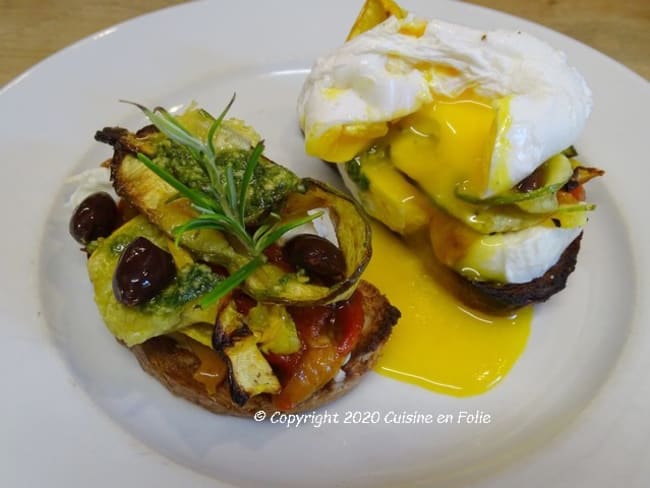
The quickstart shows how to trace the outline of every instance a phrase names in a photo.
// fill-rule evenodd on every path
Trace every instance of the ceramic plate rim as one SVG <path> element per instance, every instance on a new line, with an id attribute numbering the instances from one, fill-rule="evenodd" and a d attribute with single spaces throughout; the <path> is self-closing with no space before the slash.
<path id="1" fill-rule="evenodd" d="M 88 468 L 72 473 L 65 468 L 61 452 L 44 463 L 54 485 L 82 479 L 90 474 L 102 476 L 98 484 L 108 486 L 118 480 L 145 480 L 154 472 L 171 486 L 190 479 L 198 486 L 214 486 L 214 481 L 170 462 L 165 458 L 134 441 L 100 412 L 75 383 L 52 343 L 37 297 L 29 293 L 37 284 L 38 263 L 34 248 L 41 240 L 34 238 L 34 229 L 17 230 L 16 235 L 31 239 L 36 244 L 17 251 L 5 240 L 2 244 L 2 262 L 16 282 L 2 298 L 2 319 L 12 323 L 29 325 L 19 330 L 15 327 L 9 330 L 9 342 L 16 350 L 5 352 L 1 365 L 22 364 L 24 375 L 11 376 L 9 388 L 13 401 L 0 408 L 3 419 L 1 428 L 15 443 L 17 449 L 0 463 L 12 482 L 36 478 L 26 474 L 29 466 L 26 460 L 29 445 L 43 443 L 42 434 L 25 438 L 21 425 L 8 423 L 21 421 L 16 411 L 30 413 L 26 417 L 45 422 L 43 411 L 34 405 L 35 396 L 20 388 L 20 380 L 38 377 L 38 367 L 21 362 L 21 355 L 37 353 L 48 366 L 52 384 L 40 391 L 66 404 L 51 407 L 64 426 L 69 427 L 81 418 L 81 424 L 102 434 L 101 440 L 80 436 L 74 449 L 93 448 L 102 453 L 111 453 L 114 445 L 124 447 L 128 455 L 111 455 L 109 466 L 98 462 L 89 464 Z M 643 418 L 643 409 L 650 405 L 650 383 L 640 381 L 640 374 L 649 363 L 642 355 L 650 349 L 648 332 L 641 327 L 649 317 L 649 307 L 641 298 L 647 294 L 647 282 L 644 272 L 650 270 L 642 245 L 650 242 L 647 229 L 628 226 L 637 268 L 635 287 L 638 300 L 629 337 L 620 359 L 599 393 L 570 428 L 547 445 L 546 451 L 505 471 L 493 479 L 482 482 L 480 486 L 503 486 L 502 482 L 514 483 L 525 479 L 530 473 L 557 465 L 563 453 L 576 448 L 584 449 L 602 438 L 593 430 L 605 418 L 615 430 L 611 440 L 629 448 L 647 445 L 650 421 Z M 110 43 L 114 33 L 135 28 L 140 24 L 160 21 L 162 12 L 183 14 L 203 8 L 208 2 L 194 5 L 180 5 L 133 19 L 95 34 L 44 60 L 6 85 L 0 92 L 0 108 L 9 109 L 3 113 L 16 114 L 16 107 L 37 89 L 40 81 L 75 57 L 76 52 L 96 49 L 99 42 Z M 591 70 L 598 72 L 609 69 L 613 79 L 645 94 L 636 109 L 648 108 L 648 85 L 643 79 L 602 54 L 567 37 L 526 21 L 517 20 L 522 26 L 552 41 Z M 590 479 L 597 487 L 600 473 L 606 467 L 618 470 L 632 485 L 649 472 L 649 466 L 626 461 L 620 455 L 608 460 L 601 446 L 571 472 L 558 479 L 559 484 L 570 486 L 571 481 Z M 16 193 L 6 182 L 2 183 L 3 191 L 24 208 L 24 213 L 36 222 L 43 222 L 54 190 L 49 185 L 47 174 L 34 180 L 34 187 L 43 193 L 36 197 Z M 623 174 L 608 175 L 608 188 L 628 191 L 617 195 L 617 204 L 628 212 L 631 221 L 635 216 L 635 199 L 643 195 L 641 182 L 648 176 L 648 168 L 635 168 L 639 176 L 635 181 L 623 183 Z M 16 162 L 16 155 L 29 154 L 26 133 L 11 129 L 12 140 L 1 134 L 3 157 Z M 471 5 L 438 1 L 440 7 L 466 11 L 470 16 L 489 11 L 490 22 L 513 22 L 513 17 Z M 50 442 L 47 447 L 69 449 L 74 442 Z M 18 225 L 19 221 L 15 214 L 5 211 L 6 223 Z M 131 470 L 128 476 L 113 470 L 111 466 L 128 466 Z M 63 438 L 62 428 L 48 426 L 47 432 Z M 630 395 L 635 379 L 640 392 L 632 403 Z M 416 10 L 424 11 L 424 2 L 413 1 Z M 63 407 L 74 404 L 74 416 Z M 29 273 L 20 273 L 20 265 L 29 267 Z M 590 474 L 586 471 L 593 466 L 602 467 Z M 21 175 L 17 163 L 10 167 Z M 618 412 L 612 416 L 611 408 L 618 408 Z M 6 259 L 10 254 L 17 257 L 12 260 Z M 643 148 L 640 142 L 635 154 Z"/>

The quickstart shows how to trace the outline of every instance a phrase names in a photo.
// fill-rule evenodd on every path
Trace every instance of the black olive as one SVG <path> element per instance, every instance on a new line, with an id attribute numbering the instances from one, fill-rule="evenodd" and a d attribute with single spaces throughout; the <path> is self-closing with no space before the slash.
<path id="1" fill-rule="evenodd" d="M 82 244 L 86 244 L 100 237 L 105 237 L 111 234 L 113 230 L 117 227 L 118 219 L 118 213 L 117 206 L 115 202 L 108 193 L 102 192 L 97 192 L 84 199 L 76 208 L 70 220 L 69 227 L 69 232 L 75 240 Z"/>
<path id="2" fill-rule="evenodd" d="M 316 235 L 306 234 L 300 234 L 287 242 L 284 248 L 288 261 L 296 267 L 304 269 L 308 275 L 314 275 L 328 284 L 332 284 L 341 281 L 345 278 L 346 264 L 342 251 L 328 240 Z"/>
<path id="3" fill-rule="evenodd" d="M 117 300 L 124 305 L 133 306 L 146 302 L 162 291 L 175 277 L 176 271 L 172 255 L 160 248 L 144 237 L 139 237 L 126 247 L 119 260 L 113 278 L 113 291 Z"/>

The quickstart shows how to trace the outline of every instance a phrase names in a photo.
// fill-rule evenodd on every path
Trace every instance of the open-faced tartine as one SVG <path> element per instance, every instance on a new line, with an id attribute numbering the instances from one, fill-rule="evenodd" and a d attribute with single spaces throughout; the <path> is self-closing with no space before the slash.
<path id="1" fill-rule="evenodd" d="M 104 193 L 90 195 L 77 206 L 70 223 L 71 234 L 84 245 L 88 256 L 88 269 L 99 311 L 110 332 L 134 353 L 143 368 L 174 393 L 217 413 L 248 416 L 259 410 L 296 411 L 320 406 L 347 392 L 371 368 L 400 314 L 373 285 L 359 280 L 371 255 L 370 228 L 355 202 L 319 181 L 301 178 L 266 158 L 258 134 L 238 120 L 215 117 L 193 106 L 177 117 L 159 108 L 152 112 L 141 106 L 153 124 L 135 133 L 113 126 L 97 132 L 96 139 L 114 146 L 114 153 L 108 164 L 119 204 Z"/>

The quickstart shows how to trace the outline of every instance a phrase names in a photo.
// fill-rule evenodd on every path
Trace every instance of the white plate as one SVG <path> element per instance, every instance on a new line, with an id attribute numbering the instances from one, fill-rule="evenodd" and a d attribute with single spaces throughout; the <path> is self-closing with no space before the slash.
<path id="1" fill-rule="evenodd" d="M 648 182 L 650 90 L 644 80 L 604 56 L 565 37 L 519 19 L 465 4 L 442 1 L 404 1 L 413 11 L 479 27 L 524 29 L 564 50 L 593 87 L 596 108 L 578 145 L 585 160 L 607 169 L 607 177 L 590 185 L 590 198 L 599 204 L 586 233 L 578 267 L 567 290 L 537 310 L 527 349 L 504 382 L 487 394 L 465 400 L 442 396 L 372 374 L 351 394 L 326 409 L 328 413 L 378 412 L 382 420 L 372 425 L 312 424 L 296 428 L 214 416 L 172 396 L 140 370 L 134 358 L 107 334 L 95 310 L 81 252 L 67 234 L 66 177 L 107 157 L 110 149 L 92 141 L 93 131 L 106 125 L 138 126 L 144 120 L 128 106 L 116 102 L 121 98 L 173 107 L 194 99 L 216 112 L 235 90 L 239 94 L 233 113 L 255 126 L 267 138 L 269 155 L 302 173 L 329 178 L 319 163 L 304 156 L 295 113 L 295 101 L 301 82 L 315 57 L 340 44 L 362 1 L 306 1 L 191 3 L 145 16 L 106 30 L 51 57 L 9 84 L 0 94 L 0 160 L 2 164 L 2 269 L 0 367 L 2 374 L 0 486 L 228 486 L 456 486 L 643 486 L 650 473 L 650 379 L 650 339 L 648 329 L 648 229 L 645 200 Z M 459 415 L 460 410 L 489 412 L 493 421 L 485 425 L 396 425 L 382 421 L 389 412 Z"/>

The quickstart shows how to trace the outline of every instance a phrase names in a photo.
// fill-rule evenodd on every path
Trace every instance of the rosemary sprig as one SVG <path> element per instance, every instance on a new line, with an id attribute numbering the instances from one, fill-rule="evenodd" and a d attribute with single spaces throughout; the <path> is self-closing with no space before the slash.
<path id="1" fill-rule="evenodd" d="M 264 223 L 252 234 L 247 231 L 245 220 L 248 202 L 248 189 L 254 182 L 254 174 L 264 149 L 263 141 L 258 142 L 250 153 L 240 185 L 236 184 L 232 165 L 218 165 L 217 160 L 217 151 L 214 145 L 214 139 L 224 119 L 235 100 L 235 94 L 211 126 L 205 143 L 184 128 L 173 115 L 160 106 L 152 110 L 135 102 L 123 101 L 138 107 L 157 128 L 171 140 L 184 146 L 205 172 L 209 179 L 209 187 L 202 189 L 194 189 L 187 186 L 143 153 L 138 153 L 137 158 L 147 167 L 190 201 L 192 206 L 200 215 L 173 229 L 173 233 L 177 243 L 185 232 L 201 229 L 214 229 L 228 234 L 239 241 L 249 257 L 249 261 L 216 286 L 203 297 L 201 303 L 203 307 L 211 305 L 239 285 L 257 269 L 267 261 L 264 250 L 289 231 L 319 217 L 319 213 L 280 224 L 278 214 L 271 214 L 268 221 Z"/>

